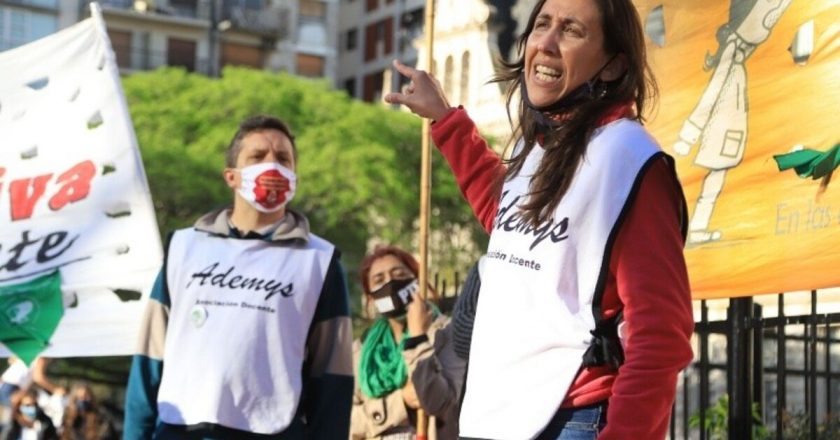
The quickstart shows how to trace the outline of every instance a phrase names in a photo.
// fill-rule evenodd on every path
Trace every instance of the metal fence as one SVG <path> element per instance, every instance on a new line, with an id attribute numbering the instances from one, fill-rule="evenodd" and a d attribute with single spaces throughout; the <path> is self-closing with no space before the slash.
<path id="1" fill-rule="evenodd" d="M 763 317 L 763 308 L 750 298 L 730 299 L 726 319 L 710 320 L 706 301 L 700 301 L 701 319 L 695 325 L 696 360 L 683 374 L 671 421 L 670 438 L 710 440 L 722 439 L 840 439 L 840 328 L 840 313 L 817 313 L 818 295 L 814 290 L 810 294 L 810 312 L 791 316 L 785 313 L 786 295 L 777 295 L 776 316 Z M 710 344 L 711 339 L 717 339 L 718 344 Z"/>

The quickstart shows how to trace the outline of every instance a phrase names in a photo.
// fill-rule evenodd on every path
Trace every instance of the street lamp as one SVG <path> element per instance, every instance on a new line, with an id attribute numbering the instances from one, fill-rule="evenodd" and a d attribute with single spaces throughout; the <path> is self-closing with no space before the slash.
<path id="1" fill-rule="evenodd" d="M 231 22 L 228 20 L 220 21 L 220 16 L 222 0 L 208 0 L 210 4 L 209 18 L 210 18 L 208 49 L 208 76 L 213 77 L 220 77 L 220 48 L 221 32 L 223 32 L 231 27 Z"/>

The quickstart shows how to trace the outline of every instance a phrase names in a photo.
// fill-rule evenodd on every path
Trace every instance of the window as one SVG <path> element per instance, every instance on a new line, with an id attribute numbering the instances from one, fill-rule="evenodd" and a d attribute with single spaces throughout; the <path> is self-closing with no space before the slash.
<path id="1" fill-rule="evenodd" d="M 373 60 L 382 55 L 388 55 L 392 53 L 393 49 L 393 17 L 388 18 L 367 26 L 365 29 L 365 55 L 364 60 L 369 61 Z"/>
<path id="2" fill-rule="evenodd" d="M 9 35 L 12 46 L 18 46 L 28 42 L 27 34 L 28 34 L 27 30 L 29 26 L 29 14 L 21 10 L 13 9 L 10 14 L 11 22 L 9 28 L 10 30 Z"/>
<path id="3" fill-rule="evenodd" d="M 300 1 L 300 16 L 302 17 L 311 18 L 319 20 L 325 19 L 326 15 L 326 6 L 323 2 L 319 1 Z"/>
<path id="4" fill-rule="evenodd" d="M 469 85 L 470 63 L 470 55 L 469 51 L 465 51 L 462 55 L 461 64 L 460 96 L 460 103 L 466 105 L 469 100 Z"/>
<path id="5" fill-rule="evenodd" d="M 370 61 L 376 58 L 377 37 L 376 28 L 376 24 L 371 24 L 365 27 L 365 48 L 364 61 Z"/>
<path id="6" fill-rule="evenodd" d="M 171 66 L 180 66 L 185 68 L 191 72 L 195 70 L 196 54 L 196 42 L 191 40 L 186 40 L 174 38 L 169 38 L 167 46 L 167 64 Z"/>
<path id="7" fill-rule="evenodd" d="M 403 13 L 398 24 L 400 37 L 399 36 L 400 52 L 405 52 L 411 48 L 413 44 L 413 41 L 420 37 L 423 32 L 424 13 L 423 8 L 404 13 Z"/>
<path id="8" fill-rule="evenodd" d="M 366 11 L 369 12 L 375 10 L 378 6 L 378 0 L 367 0 L 366 7 Z"/>
<path id="9" fill-rule="evenodd" d="M 298 30 L 298 41 L 310 47 L 322 47 L 327 45 L 329 40 L 328 32 L 326 23 L 313 20 L 309 20 L 303 19 L 299 25 Z"/>
<path id="10" fill-rule="evenodd" d="M 226 0 L 222 3 L 224 3 L 223 9 L 227 10 L 231 9 L 240 8 L 255 10 L 262 9 L 265 3 L 263 0 Z"/>
<path id="11" fill-rule="evenodd" d="M 385 25 L 384 21 L 380 21 L 376 23 L 375 28 L 376 41 L 378 42 L 383 40 L 385 35 Z"/>
<path id="12" fill-rule="evenodd" d="M 356 82 L 356 78 L 349 78 L 344 81 L 344 88 L 351 97 L 355 97 Z"/>
<path id="13" fill-rule="evenodd" d="M 452 56 L 447 56 L 445 63 L 445 68 L 443 86 L 445 95 L 451 98 L 453 91 L 454 62 Z"/>
<path id="14" fill-rule="evenodd" d="M 35 13 L 29 13 L 29 22 L 28 37 L 31 41 L 45 37 L 57 31 L 58 29 L 56 17 L 51 15 Z"/>
<path id="15" fill-rule="evenodd" d="M 198 4 L 197 0 L 169 0 L 169 6 L 175 11 L 175 15 L 179 16 L 192 17 L 196 17 L 198 10 Z"/>
<path id="16" fill-rule="evenodd" d="M 107 29 L 107 33 L 116 56 L 117 64 L 120 68 L 131 68 L 131 45 L 132 33 L 129 31 L 123 31 L 111 29 Z"/>
<path id="17" fill-rule="evenodd" d="M 349 52 L 355 50 L 357 46 L 358 30 L 356 29 L 352 29 L 347 31 L 345 35 L 345 50 Z"/>
<path id="18" fill-rule="evenodd" d="M 58 0 L 17 0 L 16 3 L 20 3 L 48 8 L 54 9 L 58 7 Z"/>
<path id="19" fill-rule="evenodd" d="M 393 48 L 394 28 L 393 27 L 394 21 L 392 17 L 389 17 L 382 21 L 382 30 L 380 42 L 384 40 L 384 54 L 389 56 L 392 52 Z"/>
<path id="20" fill-rule="evenodd" d="M 263 67 L 263 51 L 258 47 L 228 42 L 223 42 L 221 46 L 221 57 L 220 62 L 222 66 L 233 65 L 253 67 L 258 69 Z"/>
<path id="21" fill-rule="evenodd" d="M 51 14 L 47 14 L 12 8 L 4 7 L 0 4 L 0 50 L 5 50 L 25 44 L 46 36 L 57 31 L 58 27 L 57 17 Z"/>
<path id="22" fill-rule="evenodd" d="M 247 17 L 254 13 L 254 11 L 261 11 L 265 6 L 265 0 L 221 0 L 221 19 L 235 19 L 235 17 Z M 203 0 L 198 0 L 201 4 L 205 4 L 209 5 L 210 2 Z M 245 20 L 249 20 L 249 18 L 244 18 Z"/>
<path id="23" fill-rule="evenodd" d="M 365 76 L 364 81 L 363 100 L 370 102 L 381 101 L 384 73 L 381 71 L 376 73 L 370 74 Z"/>
<path id="24" fill-rule="evenodd" d="M 323 57 L 319 56 L 304 54 L 297 54 L 297 74 L 302 76 L 313 77 L 320 77 L 324 76 L 325 61 Z"/>

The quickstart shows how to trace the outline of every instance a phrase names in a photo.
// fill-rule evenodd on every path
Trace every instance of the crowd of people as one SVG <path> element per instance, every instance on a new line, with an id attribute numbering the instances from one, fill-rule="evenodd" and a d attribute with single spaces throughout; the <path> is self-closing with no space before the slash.
<path id="1" fill-rule="evenodd" d="M 41 357 L 37 358 L 28 366 L 20 359 L 13 357 L 9 359 L 9 365 L 3 373 L 0 385 L 0 415 L 0 440 L 93 440 L 97 439 L 110 440 L 118 438 L 117 424 L 112 415 L 100 406 L 90 386 L 81 382 L 72 384 L 69 388 L 53 383 L 45 372 L 50 359 Z"/>

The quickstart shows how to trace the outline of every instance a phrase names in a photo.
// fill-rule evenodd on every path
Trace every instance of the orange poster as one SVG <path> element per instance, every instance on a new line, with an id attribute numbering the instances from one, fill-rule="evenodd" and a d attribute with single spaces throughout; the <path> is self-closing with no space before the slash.
<path id="1" fill-rule="evenodd" d="M 675 157 L 689 208 L 689 236 L 685 250 L 694 298 L 701 299 L 753 295 L 840 286 L 840 171 L 832 183 L 831 174 L 840 158 L 840 0 L 635 0 L 646 29 L 649 57 L 660 87 L 660 102 L 647 124 L 666 152 Z M 786 163 L 795 162 L 799 166 L 781 171 L 775 156 Z"/>

